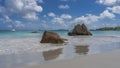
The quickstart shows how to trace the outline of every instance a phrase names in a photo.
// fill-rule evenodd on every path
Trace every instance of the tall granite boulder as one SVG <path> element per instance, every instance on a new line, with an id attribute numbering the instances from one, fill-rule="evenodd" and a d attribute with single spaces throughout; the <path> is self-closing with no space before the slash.
<path id="1" fill-rule="evenodd" d="M 64 42 L 57 33 L 46 31 L 45 31 L 43 35 L 42 40 L 41 39 L 40 43 L 52 43 L 56 44 L 60 43 L 64 43 Z"/>
<path id="2" fill-rule="evenodd" d="M 92 35 L 92 34 L 87 28 L 85 25 L 86 24 L 79 25 L 81 24 L 77 24 L 72 31 L 73 32 L 69 32 L 68 35 L 71 36 L 84 35 Z"/>

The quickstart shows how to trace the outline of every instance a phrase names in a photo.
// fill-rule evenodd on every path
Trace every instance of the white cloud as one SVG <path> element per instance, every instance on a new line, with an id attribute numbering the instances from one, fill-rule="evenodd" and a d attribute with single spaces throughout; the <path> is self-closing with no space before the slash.
<path id="1" fill-rule="evenodd" d="M 72 16 L 68 14 L 62 14 L 59 16 L 55 15 L 57 16 L 53 17 L 53 20 L 52 18 L 51 22 L 60 24 L 61 25 L 66 26 L 66 27 L 74 24 L 78 24 L 79 22 L 79 24 L 83 23 L 87 24 L 94 23 L 103 19 L 107 19 L 105 18 L 110 19 L 114 19 L 115 17 L 115 15 L 108 10 L 106 10 L 104 11 L 97 16 L 98 15 L 88 14 L 84 15 L 86 16 L 75 17 L 77 18 L 72 19 Z M 69 23 L 68 24 L 68 22 L 69 22 Z"/>
<path id="2" fill-rule="evenodd" d="M 53 18 L 51 22 L 62 24 L 64 23 L 64 20 L 62 18 L 56 17 L 54 18 Z"/>
<path id="3" fill-rule="evenodd" d="M 8 15 L 8 16 L 13 14 L 17 14 L 23 18 L 30 19 L 30 20 L 34 20 L 35 18 L 35 21 L 38 17 L 36 13 L 37 12 L 42 12 L 43 8 L 37 4 L 37 1 L 39 0 L 5 0 L 5 6 L 3 7 L 2 5 L 0 8 L 0 12 L 4 14 L 4 15 Z"/>
<path id="4" fill-rule="evenodd" d="M 4 22 L 12 22 L 12 20 L 7 16 L 3 16 L 5 17 Z"/>
<path id="5" fill-rule="evenodd" d="M 57 15 L 51 19 L 51 23 L 54 25 L 59 25 L 58 29 L 59 28 L 62 28 L 60 29 L 64 28 L 67 29 L 72 19 L 72 16 L 68 14 L 60 14 L 62 15 Z M 68 22 L 69 22 L 69 23 L 68 24 Z M 56 28 L 57 28 L 58 27 L 56 27 Z"/>
<path id="6" fill-rule="evenodd" d="M 97 0 L 98 3 L 102 4 L 107 6 L 107 10 L 112 11 L 114 13 L 120 14 L 120 0 Z"/>
<path id="7" fill-rule="evenodd" d="M 24 27 L 25 25 L 21 23 L 23 22 L 19 21 L 15 21 L 15 26 L 18 27 Z"/>
<path id="8" fill-rule="evenodd" d="M 110 7 L 107 9 L 113 12 L 113 13 L 120 14 L 120 6 L 112 6 L 114 7 Z"/>
<path id="9" fill-rule="evenodd" d="M 97 0 L 98 3 L 102 4 L 107 6 L 106 11 L 105 10 L 103 14 L 100 15 L 103 17 L 108 16 L 106 17 L 113 18 L 115 17 L 115 14 L 120 14 L 120 0 Z"/>
<path id="10" fill-rule="evenodd" d="M 111 19 L 115 17 L 116 16 L 112 13 L 111 13 L 107 10 L 104 11 L 104 12 L 100 14 L 100 18 L 110 18 Z"/>
<path id="11" fill-rule="evenodd" d="M 14 20 L 10 19 L 10 17 L 6 15 L 5 14 L 3 18 L 0 18 L 0 21 L 3 23 L 12 23 L 13 21 Z"/>
<path id="12" fill-rule="evenodd" d="M 49 15 L 47 16 L 53 17 L 57 16 L 52 12 L 51 12 L 47 14 Z"/>
<path id="13" fill-rule="evenodd" d="M 13 20 L 8 17 L 9 16 L 3 16 L 5 17 L 0 20 L 3 20 L 1 21 L 5 23 L 9 23 L 11 24 L 7 26 L 10 28 L 17 27 L 24 27 L 26 25 L 22 24 L 22 22 L 21 21 Z"/>
<path id="14" fill-rule="evenodd" d="M 52 28 L 55 29 L 57 28 L 57 29 L 67 29 L 69 25 L 68 25 L 68 21 L 65 20 L 66 19 L 60 18 L 60 17 L 54 17 L 51 21 L 53 25 L 54 25 L 55 27 Z M 70 24 L 70 23 L 69 23 Z M 57 26 L 56 26 L 57 25 Z M 59 27 L 58 27 L 59 26 Z"/>
<path id="15" fill-rule="evenodd" d="M 66 4 L 67 5 L 59 5 L 58 8 L 61 9 L 69 9 L 70 7 L 70 6 Z"/>
<path id="16" fill-rule="evenodd" d="M 98 3 L 103 4 L 108 6 L 120 4 L 120 0 L 97 0 Z"/>
<path id="17" fill-rule="evenodd" d="M 84 16 L 78 17 L 74 19 L 74 23 L 84 23 L 88 24 L 92 22 L 98 21 L 99 17 L 91 14 L 87 14 L 87 16 Z"/>
<path id="18" fill-rule="evenodd" d="M 43 0 L 35 0 L 38 1 L 39 3 L 43 3 Z"/>
<path id="19" fill-rule="evenodd" d="M 36 13 L 32 12 L 31 13 L 27 13 L 24 17 L 23 15 L 23 18 L 31 20 L 38 20 L 38 15 L 37 17 Z"/>
<path id="20" fill-rule="evenodd" d="M 52 17 L 51 22 L 53 24 L 59 24 L 61 26 L 66 26 L 65 22 L 66 24 L 66 20 L 68 20 L 72 19 L 72 16 L 68 14 L 66 14 L 56 15 L 55 13 L 51 12 L 47 14 L 49 15 L 48 16 Z"/>
<path id="21" fill-rule="evenodd" d="M 68 14 L 63 14 L 62 13 L 61 18 L 66 19 L 72 19 L 72 16 Z"/>
<path id="22" fill-rule="evenodd" d="M 89 24 L 93 22 L 100 21 L 98 20 L 105 19 L 106 18 L 111 19 L 115 18 L 115 15 L 114 14 L 109 12 L 110 11 L 106 10 L 104 11 L 98 16 L 90 14 L 88 14 L 85 16 L 78 17 L 74 19 L 73 23 L 84 23 Z"/>
<path id="23" fill-rule="evenodd" d="M 105 17 L 105 16 L 110 18 L 114 18 L 116 16 L 113 14 L 117 13 L 115 14 L 120 14 L 120 0 L 97 0 L 98 3 L 102 4 L 107 6 L 106 10 L 101 14 L 101 17 Z"/>
<path id="24" fill-rule="evenodd" d="M 68 14 L 62 14 L 59 16 L 57 15 L 53 17 L 53 20 L 52 18 L 51 22 L 56 23 L 63 24 L 64 25 L 66 20 L 68 20 L 72 19 L 72 16 Z"/>

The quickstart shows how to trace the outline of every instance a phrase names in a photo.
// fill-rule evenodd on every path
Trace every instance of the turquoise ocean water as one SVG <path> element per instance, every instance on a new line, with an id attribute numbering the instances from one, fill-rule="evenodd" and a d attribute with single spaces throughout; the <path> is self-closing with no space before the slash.
<path id="1" fill-rule="evenodd" d="M 23 38 L 36 37 L 42 37 L 42 36 L 44 32 L 45 31 L 40 31 L 37 33 L 30 33 L 33 31 L 14 31 L 16 32 L 8 31 L 0 31 L 0 38 Z M 108 36 L 106 35 L 111 36 L 119 36 L 120 35 L 120 31 L 91 31 L 94 36 Z M 59 34 L 61 36 L 67 36 L 68 31 L 59 31 L 55 30 L 52 32 L 55 32 Z"/>
<path id="2" fill-rule="evenodd" d="M 45 31 L 38 31 L 38 33 L 30 33 L 33 31 L 14 31 L 16 32 L 8 31 L 0 31 L 0 38 L 28 38 L 33 37 L 31 38 L 36 37 L 42 37 L 42 36 L 44 32 Z M 52 31 L 55 32 L 62 36 L 66 36 L 68 31 L 54 31 L 56 30 Z"/>

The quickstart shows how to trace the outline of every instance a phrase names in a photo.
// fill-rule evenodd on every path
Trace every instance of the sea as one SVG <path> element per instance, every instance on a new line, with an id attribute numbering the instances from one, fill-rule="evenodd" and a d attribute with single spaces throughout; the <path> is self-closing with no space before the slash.
<path id="1" fill-rule="evenodd" d="M 10 31 L 4 30 L 6 31 L 2 30 L 0 32 L 0 39 L 3 38 L 34 38 L 38 37 L 41 38 L 44 32 L 45 31 L 38 31 L 38 33 L 31 33 L 34 31 L 18 31 L 12 32 L 14 31 Z M 91 33 L 95 36 L 119 36 L 120 35 L 120 31 L 99 31 L 95 30 L 97 31 L 91 31 Z M 69 31 L 65 30 L 51 30 L 52 32 L 56 32 L 57 33 L 61 36 L 67 36 L 67 35 Z"/>
<path id="2" fill-rule="evenodd" d="M 69 31 L 65 30 L 51 30 L 51 31 L 56 33 L 60 35 L 61 38 L 67 39 L 64 44 L 41 44 L 40 41 L 44 32 L 45 31 L 38 31 L 38 33 L 31 33 L 34 31 L 14 31 L 16 32 L 8 31 L 0 31 L 0 68 L 24 68 L 31 65 L 36 64 L 41 64 L 53 62 L 63 60 L 76 58 L 83 57 L 89 55 L 104 53 L 110 52 L 111 51 L 120 50 L 120 31 L 92 31 L 90 32 L 94 35 L 90 36 L 69 36 L 67 35 Z"/>

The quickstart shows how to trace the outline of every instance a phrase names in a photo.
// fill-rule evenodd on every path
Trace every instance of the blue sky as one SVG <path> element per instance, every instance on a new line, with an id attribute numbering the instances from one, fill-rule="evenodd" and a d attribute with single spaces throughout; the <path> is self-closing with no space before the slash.
<path id="1" fill-rule="evenodd" d="M 18 30 L 29 30 L 46 29 L 44 30 L 53 29 L 69 29 L 73 28 L 74 25 L 84 23 L 88 26 L 89 29 L 93 29 L 101 27 L 110 26 L 119 26 L 120 24 L 120 0 L 0 0 L 0 30 L 6 30 L 14 28 Z"/>

